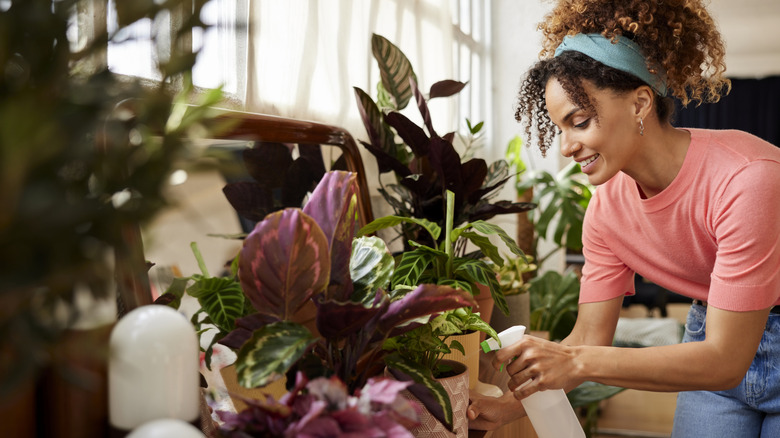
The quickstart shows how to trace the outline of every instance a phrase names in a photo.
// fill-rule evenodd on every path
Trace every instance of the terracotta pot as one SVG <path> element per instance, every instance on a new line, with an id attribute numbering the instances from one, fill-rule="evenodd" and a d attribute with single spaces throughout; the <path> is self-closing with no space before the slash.
<path id="1" fill-rule="evenodd" d="M 450 432 L 447 428 L 425 409 L 422 410 L 419 420 L 421 424 L 410 431 L 416 438 L 468 438 L 468 426 L 467 409 L 469 402 L 469 392 L 468 388 L 469 370 L 464 364 L 456 361 L 446 361 L 458 372 L 455 376 L 436 379 L 442 384 L 449 395 L 453 410 L 453 424 L 455 433 Z M 400 393 L 408 399 L 420 402 L 417 398 L 407 391 Z M 385 370 L 385 375 L 390 376 L 389 371 Z"/>
<path id="2" fill-rule="evenodd" d="M 481 284 L 477 284 L 480 294 L 473 296 L 477 302 L 477 306 L 473 307 L 473 312 L 479 312 L 481 317 L 485 322 L 490 323 L 494 311 L 495 303 L 490 292 L 489 287 Z M 484 340 L 486 335 L 483 332 L 480 336 L 480 341 Z M 496 313 L 501 313 L 500 310 Z"/>

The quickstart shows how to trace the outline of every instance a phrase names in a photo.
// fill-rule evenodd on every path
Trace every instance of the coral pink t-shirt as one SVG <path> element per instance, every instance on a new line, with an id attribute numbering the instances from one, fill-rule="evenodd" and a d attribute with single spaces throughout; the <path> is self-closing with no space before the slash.
<path id="1" fill-rule="evenodd" d="M 742 131 L 690 129 L 691 143 L 679 174 L 665 190 L 649 199 L 642 199 L 635 181 L 622 172 L 596 189 L 586 211 L 583 234 L 585 262 L 581 284 L 580 303 L 597 302 L 635 293 L 633 279 L 635 272 L 666 289 L 696 299 L 705 301 L 718 308 L 736 311 L 758 310 L 780 303 L 780 148 Z"/>

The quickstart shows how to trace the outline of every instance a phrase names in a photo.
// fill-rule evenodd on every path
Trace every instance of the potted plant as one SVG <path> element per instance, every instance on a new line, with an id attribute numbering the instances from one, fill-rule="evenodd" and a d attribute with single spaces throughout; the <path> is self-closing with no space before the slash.
<path id="1" fill-rule="evenodd" d="M 208 302 L 207 293 L 219 297 L 223 289 L 242 291 L 245 301 L 237 300 L 229 308 L 203 307 L 213 322 L 225 314 L 227 323 L 218 335 L 219 342 L 237 351 L 236 369 L 239 381 L 246 387 L 263 387 L 283 376 L 288 376 L 288 389 L 295 391 L 292 385 L 299 370 L 308 379 L 336 376 L 346 387 L 348 394 L 354 395 L 386 366 L 402 371 L 429 388 L 429 394 L 423 401 L 427 409 L 436 410 L 451 428 L 451 408 L 444 389 L 434 381 L 428 381 L 418 367 L 383 349 L 385 339 L 418 327 L 416 319 L 475 304 L 471 294 L 444 285 L 420 284 L 400 299 L 391 302 L 385 289 L 393 273 L 394 261 L 383 241 L 375 237 L 354 238 L 357 183 L 354 173 L 333 171 L 326 173 L 302 209 L 287 208 L 266 216 L 245 239 L 237 263 L 237 278 L 228 277 L 221 286 L 195 291 L 202 303 Z M 317 305 L 316 324 L 319 338 L 302 325 L 291 320 L 294 313 L 312 299 Z M 247 301 L 255 311 L 243 317 Z"/>
<path id="2" fill-rule="evenodd" d="M 492 200 L 510 178 L 507 161 L 499 160 L 489 165 L 484 159 L 462 157 L 454 147 L 455 132 L 439 135 L 434 128 L 428 104 L 430 99 L 454 96 L 467 85 L 459 81 L 445 80 L 434 83 L 426 96 L 419 90 L 416 76 L 410 62 L 400 49 L 383 37 L 373 34 L 372 39 L 372 52 L 379 67 L 381 78 L 376 102 L 362 89 L 355 87 L 356 100 L 369 140 L 360 142 L 375 157 L 379 171 L 380 192 L 397 216 L 427 220 L 443 228 L 446 220 L 446 190 L 454 193 L 453 225 L 457 227 L 464 223 L 490 219 L 496 215 L 522 212 L 533 208 L 534 204 Z M 412 223 L 399 223 L 405 250 L 411 249 L 408 242 L 415 241 L 435 248 L 441 241 L 430 241 L 430 236 Z M 420 127 L 402 113 L 413 97 L 424 123 Z M 477 136 L 484 123 L 471 124 L 468 120 L 469 135 Z M 381 176 L 390 172 L 395 178 L 388 184 L 384 183 Z"/>
<path id="3" fill-rule="evenodd" d="M 214 112 L 208 108 L 220 100 L 220 90 L 207 94 L 195 105 L 185 105 L 193 101 L 193 88 L 186 79 L 195 61 L 195 53 L 182 51 L 177 40 L 169 57 L 158 64 L 163 80 L 143 87 L 140 80 L 118 77 L 97 61 L 108 41 L 123 33 L 97 32 L 94 39 L 79 47 L 68 39 L 77 8 L 87 7 L 83 1 L 8 1 L 0 9 L 0 133 L 0 201 L 3 207 L 0 217 L 0 302 L 4 310 L 0 316 L 0 332 L 7 341 L 0 348 L 1 400 L 13 387 L 35 381 L 49 370 L 71 372 L 63 355 L 65 337 L 74 333 L 78 322 L 89 313 L 75 304 L 83 299 L 115 302 L 115 275 L 133 255 L 126 234 L 166 206 L 163 190 L 172 169 L 172 159 L 184 151 L 184 141 Z M 139 19 L 160 16 L 179 6 L 177 2 L 147 3 L 117 10 L 119 31 Z M 51 403 L 42 398 L 37 402 L 51 411 L 35 415 L 51 421 L 39 423 L 39 434 L 55 423 L 67 403 L 60 401 Z M 97 363 L 105 365 L 105 351 L 90 338 L 88 345 L 78 341 L 76 347 L 97 356 Z M 65 381 L 57 371 L 54 380 L 71 389 L 89 391 L 85 381 Z M 91 411 L 106 414 L 106 403 L 98 393 Z M 200 22 L 185 22 L 174 34 L 179 39 Z M 120 283 L 120 301 L 129 305 L 136 301 Z M 101 375 L 89 375 L 96 387 L 105 389 Z M 62 415 L 74 423 L 94 415 Z M 199 1 L 192 13 L 197 16 L 204 3 Z M 179 91 L 172 83 L 185 84 Z"/>

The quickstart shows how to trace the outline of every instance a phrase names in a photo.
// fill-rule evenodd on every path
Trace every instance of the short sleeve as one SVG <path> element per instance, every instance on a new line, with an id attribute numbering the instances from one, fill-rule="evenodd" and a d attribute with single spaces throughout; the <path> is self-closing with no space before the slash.
<path id="1" fill-rule="evenodd" d="M 731 310 L 747 311 L 765 308 L 775 304 L 780 297 L 780 163 L 768 160 L 760 160 L 748 163 L 734 175 L 725 185 L 714 212 L 713 224 L 717 247 L 716 259 L 712 274 L 708 302 L 716 307 Z"/>
<path id="2" fill-rule="evenodd" d="M 586 211 L 583 226 L 583 254 L 586 262 L 583 267 L 579 302 L 584 303 L 604 301 L 622 296 L 635 294 L 634 281 L 634 272 L 619 259 L 610 249 L 606 241 L 599 231 L 605 229 L 602 219 L 603 214 L 599 199 L 597 190 Z"/>

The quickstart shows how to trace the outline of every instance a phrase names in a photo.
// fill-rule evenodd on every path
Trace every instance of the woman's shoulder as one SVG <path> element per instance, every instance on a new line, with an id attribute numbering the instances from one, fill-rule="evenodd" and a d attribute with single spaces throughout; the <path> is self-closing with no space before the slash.
<path id="1" fill-rule="evenodd" d="M 752 161 L 758 159 L 780 160 L 780 148 L 757 136 L 742 130 L 728 129 L 688 129 L 691 133 L 691 144 L 696 147 L 702 148 L 707 155 L 711 157 L 715 154 L 723 154 L 729 159 L 742 159 L 748 161 Z"/>

